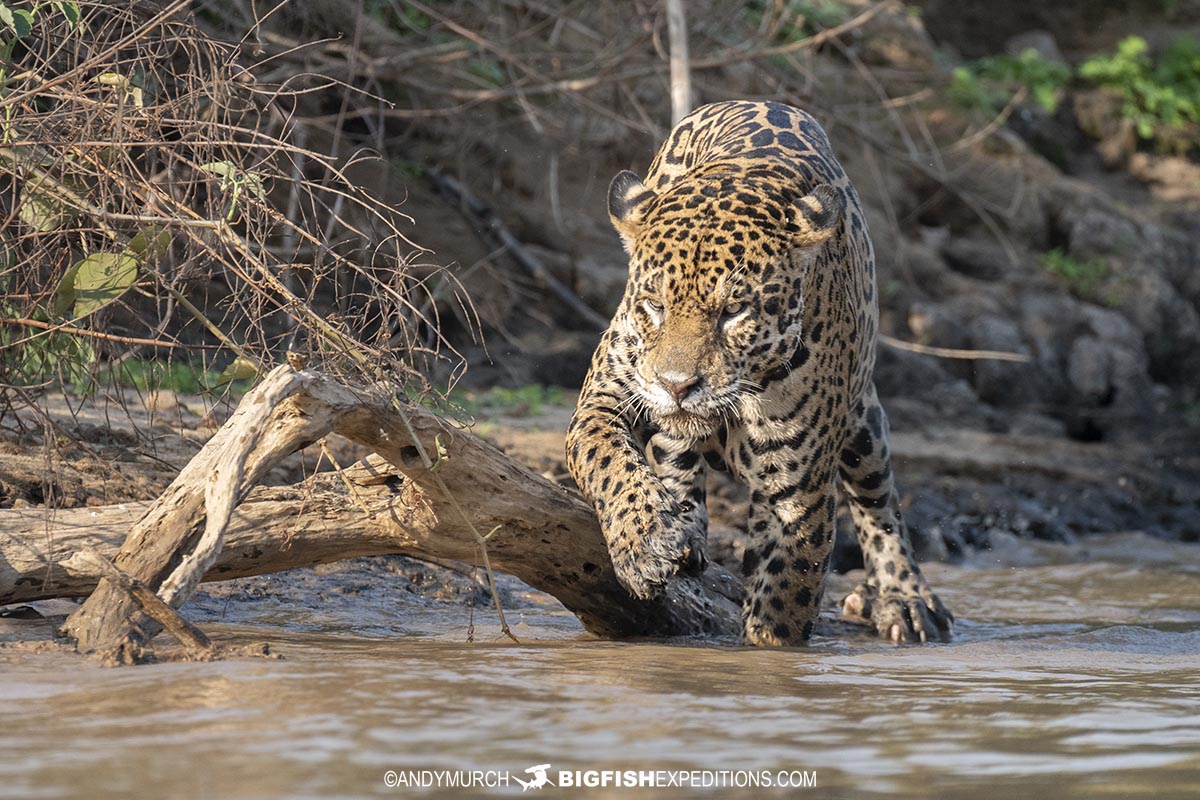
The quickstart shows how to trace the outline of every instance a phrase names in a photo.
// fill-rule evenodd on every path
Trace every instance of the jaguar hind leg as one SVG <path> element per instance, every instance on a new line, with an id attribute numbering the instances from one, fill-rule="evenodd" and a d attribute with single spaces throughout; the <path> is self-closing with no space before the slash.
<path id="1" fill-rule="evenodd" d="M 772 501 L 771 495 L 762 491 L 752 492 L 747 545 L 744 559 L 743 638 L 747 644 L 762 646 L 791 646 L 805 644 L 810 638 L 819 613 L 832 543 L 835 501 L 830 481 L 817 484 L 817 491 L 794 491 L 794 487 L 779 489 L 775 493 L 793 491 L 787 502 Z"/>
<path id="2" fill-rule="evenodd" d="M 760 646 L 796 646 L 808 642 L 818 617 L 833 538 L 836 499 L 835 492 L 836 457 L 830 449 L 810 446 L 790 429 L 775 432 L 765 427 L 730 440 L 726 460 L 737 477 L 752 486 L 744 560 L 743 637 L 745 643 Z"/>
<path id="3" fill-rule="evenodd" d="M 950 639 L 953 616 L 931 590 L 914 558 L 911 542 L 901 512 L 890 461 L 887 419 L 872 384 L 852 416 L 845 445 L 841 453 L 839 470 L 863 554 L 866 579 L 841 601 L 845 616 L 874 626 L 880 635 L 894 642 L 921 642 Z"/>

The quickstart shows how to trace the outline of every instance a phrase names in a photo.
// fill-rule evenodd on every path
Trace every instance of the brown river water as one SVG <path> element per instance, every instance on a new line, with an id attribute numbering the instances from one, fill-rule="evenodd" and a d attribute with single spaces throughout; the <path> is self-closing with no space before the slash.
<path id="1" fill-rule="evenodd" d="M 248 659 L 104 669 L 59 653 L 16 655 L 0 661 L 0 798 L 256 798 L 540 796 L 545 797 L 956 797 L 987 798 L 1200 797 L 1200 546 L 1118 536 L 1088 540 L 1085 548 L 1023 547 L 1017 568 L 992 555 L 965 566 L 931 565 L 931 579 L 960 620 L 952 644 L 895 648 L 831 623 L 806 650 L 760 651 L 709 642 L 603 642 L 585 636 L 572 616 L 543 602 L 511 611 L 522 645 L 499 640 L 492 616 L 476 613 L 476 643 L 466 643 L 467 610 L 459 606 L 398 604 L 373 594 L 357 601 L 358 613 L 254 604 L 203 623 L 218 639 L 230 642 L 270 641 L 283 660 Z M 433 772 L 466 770 L 531 779 L 525 768 L 545 764 L 552 787 L 438 788 Z M 561 772 L 623 772 L 661 770 L 657 781 L 700 784 L 654 788 L 563 788 Z M 800 785 L 787 788 L 744 785 L 750 773 Z"/>

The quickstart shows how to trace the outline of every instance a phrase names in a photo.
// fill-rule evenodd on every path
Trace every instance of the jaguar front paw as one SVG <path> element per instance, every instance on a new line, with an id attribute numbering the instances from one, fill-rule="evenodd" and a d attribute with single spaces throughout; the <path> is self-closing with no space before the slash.
<path id="1" fill-rule="evenodd" d="M 873 627 L 880 636 L 894 643 L 924 643 L 932 641 L 949 641 L 952 635 L 954 617 L 935 594 L 927 589 L 915 594 L 894 590 L 885 590 L 864 582 L 855 587 L 841 602 L 842 618 L 848 621 Z"/>
<path id="2" fill-rule="evenodd" d="M 678 574 L 699 575 L 708 565 L 706 538 L 703 531 L 696 531 L 678 518 L 665 516 L 663 518 L 613 538 L 610 553 L 618 581 L 637 599 L 650 600 L 660 596 L 672 578 Z"/>

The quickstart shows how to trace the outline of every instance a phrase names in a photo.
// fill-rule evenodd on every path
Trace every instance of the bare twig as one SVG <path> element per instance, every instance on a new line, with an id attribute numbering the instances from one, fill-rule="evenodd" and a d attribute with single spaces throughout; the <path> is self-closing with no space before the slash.
<path id="1" fill-rule="evenodd" d="M 495 211 L 454 178 L 430 167 L 426 173 L 435 186 L 449 202 L 470 220 L 475 231 L 489 238 L 488 246 L 502 245 L 516 263 L 532 277 L 544 286 L 589 324 L 599 330 L 607 329 L 609 321 L 588 306 L 573 292 L 553 276 L 541 261 L 528 251 L 499 218 Z"/>
<path id="2" fill-rule="evenodd" d="M 904 341 L 881 333 L 878 339 L 885 345 L 901 350 L 948 359 L 975 360 L 994 360 L 1025 363 L 1032 361 L 1030 355 L 1003 351 L 964 349 L 939 347 Z"/>
<path id="3" fill-rule="evenodd" d="M 131 345 L 148 346 L 175 349 L 199 350 L 206 349 L 218 349 L 214 346 L 199 344 L 184 344 L 170 341 L 121 336 L 67 325 L 51 323 L 33 319 L 21 318 L 0 318 L 0 324 L 17 325 L 40 329 L 49 332 L 54 332 Z M 10 341 L 7 346 L 18 347 L 31 341 L 36 337 Z"/>
<path id="4" fill-rule="evenodd" d="M 690 65 L 694 69 L 708 69 L 749 60 L 760 60 L 773 56 L 784 55 L 807 49 L 814 49 L 822 45 L 864 25 L 884 10 L 889 2 L 880 2 L 843 23 L 819 32 L 806 38 L 783 44 L 746 50 L 737 50 L 714 57 L 693 60 Z"/>

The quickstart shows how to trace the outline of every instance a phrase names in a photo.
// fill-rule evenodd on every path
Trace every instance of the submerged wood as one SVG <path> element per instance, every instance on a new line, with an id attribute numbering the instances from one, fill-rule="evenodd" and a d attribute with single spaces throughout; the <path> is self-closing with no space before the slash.
<path id="1" fill-rule="evenodd" d="M 88 593 L 96 578 L 63 570 L 62 563 L 83 547 L 94 546 L 128 576 L 162 593 L 162 584 L 195 549 L 206 520 L 205 499 L 215 465 L 238 457 L 244 462 L 229 525 L 223 530 L 202 578 L 212 580 L 273 572 L 361 555 L 396 553 L 477 563 L 480 554 L 474 533 L 440 488 L 446 486 L 479 531 L 497 530 L 486 543 L 494 566 L 558 598 L 593 633 L 606 637 L 674 635 L 737 635 L 739 580 L 715 565 L 700 579 L 680 579 L 658 601 L 635 601 L 616 580 L 594 514 L 582 499 L 516 462 L 482 440 L 421 409 L 398 403 L 389 395 L 351 389 L 318 372 L 282 367 L 274 370 L 154 504 L 52 511 L 0 510 L 0 603 Z M 378 454 L 343 472 L 352 491 L 332 477 L 293 487 L 258 488 L 247 502 L 241 502 L 264 472 L 287 455 L 333 431 L 369 447 Z M 128 594 L 102 581 L 63 628 L 86 650 L 147 641 L 158 629 L 138 613 Z M 411 429 L 427 453 L 445 453 L 435 480 L 407 431 Z M 176 607 L 190 595 L 190 588 L 169 598 Z"/>
<path id="2" fill-rule="evenodd" d="M 144 585 L 121 572 L 105 557 L 93 548 L 86 546 L 74 555 L 64 567 L 76 571 L 93 572 L 127 593 L 142 612 L 153 619 L 182 644 L 191 659 L 205 660 L 212 656 L 212 643 L 204 633 Z"/>

